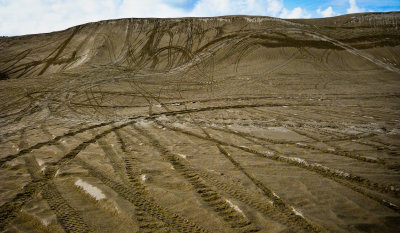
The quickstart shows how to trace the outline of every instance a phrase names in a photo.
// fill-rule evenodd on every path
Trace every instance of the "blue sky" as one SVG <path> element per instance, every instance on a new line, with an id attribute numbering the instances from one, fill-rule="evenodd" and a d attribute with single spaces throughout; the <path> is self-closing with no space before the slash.
<path id="1" fill-rule="evenodd" d="M 268 16 L 284 18 L 304 18 L 329 17 L 343 14 L 374 11 L 400 11 L 400 0 L 327 0 L 323 1 L 311 0 L 296 1 L 292 0 L 0 0 L 0 35 L 8 36 L 48 32 L 65 29 L 69 27 L 89 22 L 116 18 L 169 17 L 200 17 L 243 14 Z"/>

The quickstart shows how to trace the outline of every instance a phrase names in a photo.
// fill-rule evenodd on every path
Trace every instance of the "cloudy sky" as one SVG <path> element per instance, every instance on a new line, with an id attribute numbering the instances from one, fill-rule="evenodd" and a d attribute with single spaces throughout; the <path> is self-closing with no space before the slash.
<path id="1" fill-rule="evenodd" d="M 199 17 L 243 14 L 250 15 L 259 15 L 286 18 L 298 18 L 327 17 L 349 13 L 375 11 L 400 11 L 400 0 L 304 0 L 300 1 L 290 0 L 0 0 L 0 35 L 8 36 L 48 32 L 65 29 L 69 27 L 84 23 L 116 18 L 169 17 L 181 17 L 190 16 Z"/>

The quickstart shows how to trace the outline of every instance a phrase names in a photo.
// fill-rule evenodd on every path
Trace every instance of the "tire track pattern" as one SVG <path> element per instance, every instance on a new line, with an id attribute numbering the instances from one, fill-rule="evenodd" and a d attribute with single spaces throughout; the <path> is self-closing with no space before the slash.
<path id="1" fill-rule="evenodd" d="M 264 141 L 275 144 L 289 144 L 295 146 L 299 148 L 308 149 L 316 151 L 318 151 L 329 154 L 351 158 L 356 160 L 371 163 L 384 163 L 384 161 L 380 160 L 376 160 L 369 158 L 353 153 L 345 151 L 337 151 L 335 147 L 335 150 L 323 149 L 314 146 L 307 143 L 302 142 L 302 143 L 287 142 L 261 137 L 254 136 L 250 134 L 242 132 L 236 132 L 231 130 L 218 128 L 216 127 L 210 127 L 210 128 L 227 133 L 228 133 L 240 136 L 244 136 L 248 139 L 249 137 L 254 138 L 258 140 Z M 291 130 L 303 136 L 309 137 L 305 134 L 304 133 L 291 127 Z M 325 144 L 328 142 L 324 142 Z"/>
<path id="2" fill-rule="evenodd" d="M 6 227 L 7 225 L 11 223 L 13 219 L 17 216 L 21 209 L 27 201 L 28 201 L 34 196 L 38 194 L 41 189 L 45 186 L 45 182 L 41 181 L 32 181 L 23 187 L 23 190 L 14 197 L 13 200 L 4 204 L 0 207 L 0 231 L 3 231 Z"/>
<path id="3" fill-rule="evenodd" d="M 170 230 L 167 224 L 152 216 L 145 211 L 141 208 L 136 208 L 135 217 L 139 224 L 140 232 L 169 232 Z M 126 169 L 126 173 L 129 180 L 131 186 L 137 193 L 141 193 L 141 195 L 145 195 L 145 188 L 139 180 L 138 178 L 140 174 L 135 166 L 136 162 L 133 158 L 125 158 L 124 161 Z"/>
<path id="4" fill-rule="evenodd" d="M 289 216 L 293 219 L 290 220 L 294 222 L 301 228 L 307 232 L 321 232 L 322 230 L 317 226 L 308 222 L 305 218 L 301 217 L 294 213 L 291 207 L 287 204 L 278 196 L 274 192 L 268 188 L 261 182 L 252 175 L 247 172 L 225 149 L 221 145 L 217 145 L 219 150 L 227 159 L 231 161 L 233 165 L 237 168 L 257 186 L 264 194 L 266 196 L 272 200 L 275 207 L 276 207 L 287 216 Z"/>
<path id="5" fill-rule="evenodd" d="M 227 202 L 223 197 L 203 180 L 200 175 L 196 173 L 194 169 L 193 169 L 176 155 L 170 152 L 158 142 L 155 138 L 150 135 L 144 130 L 134 126 L 134 129 L 138 131 L 142 136 L 146 137 L 155 148 L 160 151 L 163 158 L 170 162 L 174 169 L 179 173 L 190 183 L 202 200 L 226 222 L 230 225 L 231 228 L 236 229 L 241 232 L 257 232 L 260 230 L 254 226 L 251 221 L 233 208 Z"/>
<path id="6" fill-rule="evenodd" d="M 377 201 L 381 204 L 399 213 L 400 213 L 400 207 L 387 202 L 387 201 L 365 190 L 365 188 L 382 193 L 389 193 L 396 196 L 399 195 L 399 191 L 392 187 L 395 186 L 376 183 L 362 177 L 354 175 L 342 171 L 331 169 L 318 163 L 309 163 L 306 161 L 281 155 L 277 152 L 270 154 L 263 153 L 243 146 L 239 146 L 224 142 L 217 139 L 202 136 L 192 132 L 186 131 L 182 129 L 165 125 L 160 122 L 156 122 L 160 125 L 168 129 L 208 141 L 214 142 L 221 146 L 229 146 L 264 158 L 282 162 L 313 172 L 346 186 L 357 192 L 367 196 L 368 197 L 373 197 L 372 199 Z M 362 186 L 358 188 L 355 184 Z M 247 140 L 251 141 L 253 140 L 249 139 Z"/>
<path id="7" fill-rule="evenodd" d="M 107 186 L 109 187 L 122 197 L 132 203 L 140 212 L 144 212 L 166 223 L 170 228 L 175 230 L 179 232 L 198 232 L 203 233 L 208 231 L 203 228 L 172 212 L 168 210 L 163 208 L 150 199 L 145 197 L 142 188 L 129 188 L 119 183 L 112 180 L 93 168 L 89 165 L 82 161 L 81 162 L 83 167 L 87 169 L 90 175 L 97 178 Z"/>
<path id="8" fill-rule="evenodd" d="M 50 207 L 56 214 L 58 220 L 61 224 L 66 232 L 90 232 L 94 231 L 83 221 L 78 212 L 70 206 L 67 202 L 61 195 L 57 189 L 54 183 L 51 182 L 46 185 L 41 193 L 44 199 L 46 200 Z"/>
<path id="9" fill-rule="evenodd" d="M 121 128 L 127 125 L 127 123 L 121 125 L 107 130 L 80 144 L 65 155 L 58 161 L 54 163 L 49 163 L 45 171 L 44 177 L 37 177 L 37 171 L 34 175 L 32 173 L 33 179 L 31 182 L 24 186 L 23 191 L 17 194 L 12 201 L 3 204 L 0 208 L 0 219 L 1 221 L 0 226 L 0 230 L 10 223 L 16 216 L 23 206 L 27 201 L 31 200 L 34 195 L 39 193 L 54 177 L 58 169 L 62 166 L 70 161 L 75 158 L 78 153 L 83 150 L 92 143 L 96 141 L 114 130 Z M 49 145 L 49 143 L 40 143 L 33 146 L 39 148 L 46 145 Z M 77 134 L 77 132 L 88 130 L 87 128 L 70 133 L 73 135 Z M 98 127 L 99 126 L 91 126 L 90 129 Z M 60 135 L 57 141 L 64 137 Z M 50 193 L 54 193 L 56 191 L 49 191 Z M 30 152 L 29 150 L 24 153 Z M 51 188 L 54 186 L 50 186 L 50 190 Z"/>
<path id="10" fill-rule="evenodd" d="M 122 151 L 125 155 L 123 159 L 124 163 L 124 171 L 126 172 L 126 176 L 132 189 L 139 193 L 142 195 L 147 195 L 145 190 L 145 186 L 140 182 L 139 178 L 141 174 L 140 170 L 137 166 L 137 160 L 133 157 L 129 156 L 128 158 L 129 153 L 126 149 L 128 144 L 130 145 L 131 143 L 126 136 L 119 130 L 115 131 L 115 132 Z M 150 215 L 145 211 L 141 209 L 136 208 L 135 216 L 137 221 L 138 221 L 139 225 L 140 232 L 169 232 L 171 231 L 166 223 Z"/>
<path id="11" fill-rule="evenodd" d="M 260 201 L 260 198 L 256 197 L 245 189 L 239 188 L 238 184 L 225 180 L 223 181 L 217 176 L 208 172 L 198 169 L 195 171 L 204 179 L 211 183 L 221 191 L 242 202 L 253 208 L 261 213 L 265 216 L 288 227 L 289 227 L 288 232 L 303 232 L 304 228 L 298 222 L 298 218 L 292 213 L 285 213 L 275 206 L 272 200 L 270 202 Z M 274 195 L 275 199 L 277 197 Z"/>
<path id="12" fill-rule="evenodd" d="M 16 158 L 29 153 L 36 149 L 39 149 L 45 146 L 49 146 L 53 145 L 57 143 L 62 139 L 66 137 L 72 137 L 80 133 L 82 133 L 92 129 L 98 128 L 112 124 L 112 122 L 105 122 L 107 123 L 103 123 L 96 125 L 95 125 L 80 129 L 76 131 L 72 131 L 62 135 L 58 136 L 57 136 L 53 139 L 45 142 L 41 142 L 34 145 L 28 148 L 23 149 L 16 154 L 5 156 L 4 158 L 0 159 L 0 166 L 3 166 L 3 164 Z"/>
<path id="13" fill-rule="evenodd" d="M 321 149 L 314 146 L 308 144 L 304 144 L 296 143 L 295 146 L 306 149 L 310 149 L 315 150 L 322 152 L 336 155 L 346 157 L 365 162 L 374 163 L 384 163 L 384 161 L 382 160 L 374 160 L 358 154 L 346 151 L 337 151 L 337 149 L 335 146 L 335 151 Z M 302 131 L 298 130 L 293 127 L 290 127 L 290 129 L 298 134 L 312 139 L 318 142 L 321 141 L 321 140 L 309 134 Z M 329 146 L 333 146 L 328 143 L 329 142 L 323 142 Z"/>

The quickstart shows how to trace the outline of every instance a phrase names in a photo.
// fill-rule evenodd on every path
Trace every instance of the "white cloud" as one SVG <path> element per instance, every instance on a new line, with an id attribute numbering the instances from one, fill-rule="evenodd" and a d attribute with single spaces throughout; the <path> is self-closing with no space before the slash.
<path id="1" fill-rule="evenodd" d="M 170 5 L 172 3 L 176 3 L 180 1 L 178 0 L 169 1 L 165 0 L 145 0 L 147 1 L 139 0 L 124 0 L 118 7 L 117 11 L 114 18 L 139 18 L 154 17 L 158 18 L 177 17 L 181 17 L 185 16 L 185 12 L 181 9 Z"/>
<path id="2" fill-rule="evenodd" d="M 63 1 L 59 0 L 20 0 L 16 1 L 4 1 L 0 6 L 0 34 L 13 35 L 46 32 L 65 29 L 72 26 L 88 22 L 101 20 L 107 18 L 113 18 L 117 6 L 113 0 L 105 0 L 101 1 L 93 0 L 88 0 L 84 1 L 76 0 Z"/>
<path id="3" fill-rule="evenodd" d="M 200 0 L 189 14 L 189 15 L 194 16 L 210 16 L 233 15 L 239 15 L 237 14 L 246 15 L 261 15 L 276 16 L 280 13 L 283 8 L 283 2 L 279 0 Z"/>
<path id="4" fill-rule="evenodd" d="M 265 15 L 274 17 L 291 18 L 309 18 L 312 16 L 307 11 L 299 7 L 295 8 L 291 10 L 284 8 L 283 0 L 200 0 L 189 14 L 192 16 L 210 16 L 233 15 Z"/>
<path id="5" fill-rule="evenodd" d="M 280 15 L 281 18 L 311 18 L 311 14 L 310 14 L 305 10 L 300 7 L 296 7 L 298 8 L 295 8 L 291 11 L 290 11 L 285 8 L 282 11 Z"/>
<path id="6" fill-rule="evenodd" d="M 276 16 L 282 11 L 283 7 L 283 2 L 279 1 L 272 0 L 268 0 L 269 6 L 269 10 L 272 14 L 272 16 Z"/>
<path id="7" fill-rule="evenodd" d="M 275 17 L 290 18 L 308 18 L 312 16 L 305 9 L 298 7 L 291 10 L 285 8 L 282 0 L 199 0 L 193 8 L 189 10 L 179 7 L 185 0 L 91 0 L 0 0 L 0 35 L 17 35 L 49 32 L 64 29 L 84 23 L 116 18 L 147 17 L 161 17 L 208 16 L 235 15 L 239 14 L 254 15 L 263 15 Z"/>
<path id="8" fill-rule="evenodd" d="M 321 9 L 317 9 L 317 13 L 323 17 L 331 17 L 336 15 L 336 14 L 333 10 L 331 6 L 329 6 L 329 7 L 322 11 Z"/>
<path id="9" fill-rule="evenodd" d="M 356 13 L 363 12 L 364 10 L 363 8 L 359 8 L 357 5 L 356 0 L 349 0 L 349 3 L 350 7 L 345 11 L 348 13 Z"/>

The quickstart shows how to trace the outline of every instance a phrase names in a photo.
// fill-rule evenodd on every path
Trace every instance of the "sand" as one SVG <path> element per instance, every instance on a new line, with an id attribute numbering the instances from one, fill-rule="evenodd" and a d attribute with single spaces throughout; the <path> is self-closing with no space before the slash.
<path id="1" fill-rule="evenodd" d="M 52 33 L 0 38 L 0 231 L 9 232 L 395 232 L 400 231 L 400 18 L 399 12 L 354 14 L 322 19 L 286 20 L 267 17 L 245 16 L 227 16 L 216 18 L 149 19 L 123 19 L 91 23 Z"/>

